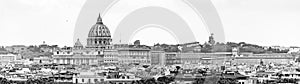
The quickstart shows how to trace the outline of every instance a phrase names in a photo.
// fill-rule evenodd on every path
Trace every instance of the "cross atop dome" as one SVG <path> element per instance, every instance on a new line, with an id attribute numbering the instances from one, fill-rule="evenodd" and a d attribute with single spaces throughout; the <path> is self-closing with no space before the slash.
<path id="1" fill-rule="evenodd" d="M 100 13 L 99 14 L 96 24 L 103 24 L 102 19 Z"/>

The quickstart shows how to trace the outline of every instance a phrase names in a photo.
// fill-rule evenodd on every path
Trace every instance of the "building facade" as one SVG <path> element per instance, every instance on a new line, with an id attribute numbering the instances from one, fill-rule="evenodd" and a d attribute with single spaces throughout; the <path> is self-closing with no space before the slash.
<path id="1" fill-rule="evenodd" d="M 166 61 L 165 58 L 166 60 L 165 56 L 165 52 L 163 51 L 151 51 L 151 65 L 165 65 L 166 63 Z"/>
<path id="2" fill-rule="evenodd" d="M 182 53 L 178 54 L 178 56 L 180 59 L 180 63 L 183 64 L 206 64 L 211 65 L 209 64 L 218 65 L 222 65 L 225 61 L 230 59 L 231 57 L 232 59 L 232 53 L 228 52 L 221 52 L 217 53 Z"/>
<path id="3" fill-rule="evenodd" d="M 25 52 L 27 49 L 28 48 L 24 45 L 15 45 L 11 46 L 7 46 L 5 49 L 9 52 L 14 53 L 18 53 Z"/>
<path id="4" fill-rule="evenodd" d="M 151 64 L 151 62 L 150 49 L 133 48 L 132 48 L 120 48 L 118 49 L 119 59 L 119 63 L 122 64 Z"/>
<path id="5" fill-rule="evenodd" d="M 275 53 L 271 54 L 249 54 L 245 55 L 237 56 L 234 58 L 233 63 L 242 64 L 240 63 L 251 64 L 260 64 L 260 62 L 262 62 L 266 64 L 270 63 L 279 64 L 287 64 L 292 61 L 294 61 L 295 57 L 288 53 Z"/>
<path id="6" fill-rule="evenodd" d="M 84 47 L 78 38 L 72 49 L 62 49 L 55 52 L 54 53 L 53 58 L 53 62 L 59 64 L 64 64 L 85 65 L 90 65 L 109 64 L 130 64 L 134 63 L 143 64 L 151 64 L 150 55 L 150 49 L 147 49 L 145 46 L 141 45 L 126 45 L 128 44 L 120 45 L 112 45 L 112 41 L 110 32 L 108 28 L 103 24 L 102 19 L 99 14 L 96 24 L 92 26 L 88 34 L 87 43 L 86 47 L 85 45 Z"/>
<path id="7" fill-rule="evenodd" d="M 111 51 L 112 47 L 111 42 L 112 41 L 109 29 L 103 24 L 101 16 L 99 14 L 96 24 L 93 25 L 90 30 L 88 35 L 87 42 L 87 46 L 85 47 L 82 45 L 79 39 L 76 41 L 74 46 L 73 49 L 65 50 L 61 50 L 54 52 L 53 59 L 55 60 L 52 62 L 59 64 L 67 64 L 86 65 L 95 65 L 102 64 L 105 62 L 116 62 L 116 60 L 110 58 L 116 56 L 115 54 L 111 54 L 111 52 L 115 52 L 116 51 Z"/>
<path id="8" fill-rule="evenodd" d="M 119 56 L 118 51 L 114 49 L 109 49 L 111 50 L 104 50 L 104 56 L 103 60 L 104 58 L 104 63 L 107 64 L 118 64 L 119 62 Z"/>
<path id="9" fill-rule="evenodd" d="M 4 65 L 8 64 L 12 62 L 15 62 L 17 59 L 17 55 L 11 54 L 0 54 L 0 65 Z"/>
<path id="10" fill-rule="evenodd" d="M 179 56 L 178 58 L 178 54 L 180 53 L 174 52 L 166 52 L 165 55 L 165 64 L 168 65 L 180 64 L 180 60 L 181 60 Z"/>
<path id="11" fill-rule="evenodd" d="M 142 64 L 163 65 L 186 64 L 216 64 L 220 65 L 224 63 L 228 59 L 232 56 L 233 52 L 217 53 L 201 53 L 201 45 L 197 42 L 193 42 L 184 44 L 174 45 L 167 45 L 163 44 L 152 47 L 158 49 L 152 49 L 148 46 L 144 45 L 140 45 L 140 41 L 138 40 L 134 42 L 134 45 L 122 44 L 111 44 L 112 40 L 110 32 L 106 25 L 105 26 L 99 14 L 96 24 L 91 27 L 89 32 L 87 36 L 87 45 L 83 46 L 79 39 L 75 43 L 73 47 L 69 49 L 65 48 L 54 52 L 53 58 L 53 62 L 59 64 L 89 65 L 110 64 Z M 212 45 L 215 43 L 212 36 L 210 38 L 210 42 Z"/>

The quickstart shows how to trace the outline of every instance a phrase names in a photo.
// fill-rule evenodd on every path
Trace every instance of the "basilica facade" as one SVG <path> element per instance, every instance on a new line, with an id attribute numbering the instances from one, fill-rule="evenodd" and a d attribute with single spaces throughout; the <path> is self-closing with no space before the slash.
<path id="1" fill-rule="evenodd" d="M 144 49 L 135 47 L 133 48 L 128 46 L 121 46 L 120 48 L 120 44 L 112 45 L 112 40 L 111 36 L 110 31 L 107 26 L 103 23 L 101 16 L 99 15 L 97 19 L 97 22 L 91 27 L 86 40 L 87 40 L 87 45 L 85 46 L 84 47 L 78 38 L 73 47 L 74 48 L 64 48 L 53 53 L 53 63 L 60 64 L 64 64 L 85 65 L 89 65 L 110 64 L 116 64 L 120 63 L 125 64 L 135 63 L 144 64 L 150 64 L 150 49 Z"/>

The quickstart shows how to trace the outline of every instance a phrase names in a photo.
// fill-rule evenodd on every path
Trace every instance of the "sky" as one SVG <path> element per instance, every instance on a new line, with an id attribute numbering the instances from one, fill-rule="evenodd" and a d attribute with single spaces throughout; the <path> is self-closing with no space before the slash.
<path id="1" fill-rule="evenodd" d="M 282 46 L 300 46 L 299 34 L 300 26 L 300 0 L 212 0 L 213 3 L 221 19 L 225 33 L 225 38 L 227 42 L 243 42 L 267 46 L 279 45 Z M 65 46 L 63 45 L 72 46 L 73 44 L 73 40 L 75 24 L 80 11 L 86 0 L 0 0 L 0 46 L 21 45 L 40 45 L 44 40 L 47 44 Z M 153 45 L 154 42 L 167 43 L 175 44 L 176 42 L 172 36 L 166 32 L 155 28 L 149 28 L 141 31 L 137 33 L 133 40 L 141 40 L 141 44 Z M 157 35 L 161 35 L 161 38 L 153 38 L 158 36 L 153 36 L 153 31 Z M 164 38 L 170 38 L 168 39 L 162 39 Z"/>

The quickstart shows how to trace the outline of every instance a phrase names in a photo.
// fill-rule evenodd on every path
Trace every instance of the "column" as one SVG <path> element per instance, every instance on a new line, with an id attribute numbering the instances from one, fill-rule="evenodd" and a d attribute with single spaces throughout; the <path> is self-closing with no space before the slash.
<path id="1" fill-rule="evenodd" d="M 85 58 L 81 59 L 83 60 L 83 64 L 86 64 L 86 59 Z"/>
<path id="2" fill-rule="evenodd" d="M 57 59 L 55 59 L 54 58 L 53 63 L 57 63 Z"/>
<path id="3" fill-rule="evenodd" d="M 86 64 L 89 65 L 89 58 L 86 59 Z"/>
<path id="4" fill-rule="evenodd" d="M 93 59 L 90 59 L 90 63 L 88 64 L 93 64 Z"/>
<path id="5" fill-rule="evenodd" d="M 83 59 L 82 58 L 78 59 L 80 60 L 79 63 L 80 65 L 83 64 Z"/>
<path id="6" fill-rule="evenodd" d="M 64 59 L 63 64 L 67 64 L 67 59 Z"/>
<path id="7" fill-rule="evenodd" d="M 75 60 L 75 64 L 78 65 L 79 63 L 79 61 L 77 57 L 76 59 L 73 60 Z"/>
<path id="8" fill-rule="evenodd" d="M 74 64 L 74 61 L 73 63 L 74 59 L 70 59 L 70 64 Z"/>
<path id="9" fill-rule="evenodd" d="M 60 60 L 59 64 L 63 64 L 63 59 L 58 59 Z"/>
<path id="10" fill-rule="evenodd" d="M 70 60 L 71 59 L 67 58 L 67 63 L 65 64 L 70 64 Z"/>

